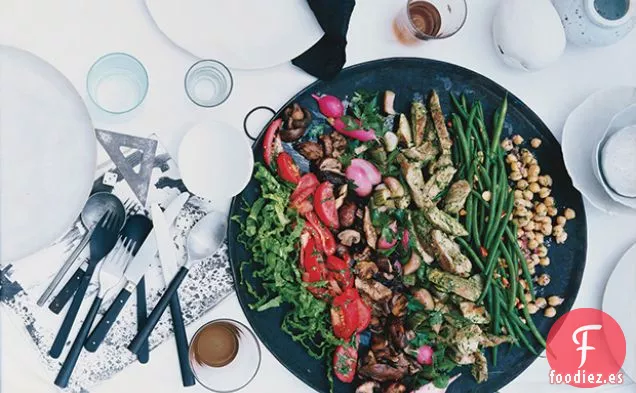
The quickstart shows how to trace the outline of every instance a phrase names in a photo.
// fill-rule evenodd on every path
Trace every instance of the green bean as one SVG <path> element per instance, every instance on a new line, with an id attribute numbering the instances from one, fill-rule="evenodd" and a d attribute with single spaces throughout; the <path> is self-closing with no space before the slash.
<path id="1" fill-rule="evenodd" d="M 485 242 L 486 246 L 488 244 L 488 240 L 491 236 L 493 230 L 493 226 L 499 223 L 499 219 L 501 214 L 498 210 L 501 204 L 499 201 L 503 198 L 504 194 L 500 191 L 501 183 L 499 177 L 499 167 L 495 167 L 493 171 L 492 182 L 491 195 L 491 199 L 488 224 L 483 235 L 486 240 Z"/>
<path id="2" fill-rule="evenodd" d="M 519 326 L 520 325 L 512 324 L 513 329 L 517 329 L 516 334 L 517 332 L 519 338 L 529 351 L 536 356 L 538 354 L 537 352 L 527 339 L 525 335 L 521 330 Z"/>
<path id="3" fill-rule="evenodd" d="M 455 95 L 451 93 L 450 96 L 451 100 L 453 104 L 456 108 L 459 113 L 464 119 L 468 119 L 468 113 L 467 108 L 466 108 L 460 103 Z"/>
<path id="4" fill-rule="evenodd" d="M 467 211 L 467 215 L 471 215 L 473 219 L 473 225 L 471 229 L 472 237 L 477 247 L 482 247 L 482 246 L 479 234 L 479 230 L 478 225 L 481 223 L 478 220 L 478 212 L 476 208 L 477 202 L 473 198 L 481 198 L 478 194 L 478 196 L 471 195 L 468 200 L 472 201 L 476 205 L 472 207 L 472 211 Z M 482 219 L 483 221 L 483 216 Z"/>
<path id="5" fill-rule="evenodd" d="M 462 104 L 464 108 L 468 108 L 467 100 L 465 94 L 462 93 L 460 97 L 461 101 Z"/>
<path id="6" fill-rule="evenodd" d="M 511 191 L 505 196 L 507 197 L 505 211 L 503 207 L 498 211 L 498 215 L 495 217 L 498 222 L 492 227 L 496 229 L 493 230 L 490 235 L 487 235 L 485 242 L 487 248 L 492 247 L 493 242 L 497 242 L 501 241 L 505 228 L 509 225 L 510 221 L 510 213 L 513 207 L 514 203 L 514 195 Z"/>
<path id="7" fill-rule="evenodd" d="M 460 142 L 460 149 L 462 149 L 463 156 L 464 158 L 464 162 L 470 162 L 469 146 L 468 142 L 464 133 L 462 122 L 456 114 L 452 114 L 453 119 L 452 122 L 453 125 Z"/>
<path id="8" fill-rule="evenodd" d="M 492 183 L 488 174 L 488 173 L 484 167 L 483 166 L 479 168 L 479 170 L 480 180 L 484 182 L 484 184 L 486 187 L 486 189 L 488 189 L 492 188 Z"/>
<path id="9" fill-rule="evenodd" d="M 472 258 L 473 261 L 479 268 L 482 272 L 484 270 L 484 266 L 482 261 L 468 243 L 462 238 L 459 237 L 455 239 L 460 246 L 462 246 L 467 253 L 468 253 L 470 258 Z"/>
<path id="10" fill-rule="evenodd" d="M 510 276 L 508 280 L 509 282 L 509 294 L 510 292 L 508 307 L 508 311 L 513 311 L 515 306 L 515 300 L 517 291 L 518 277 L 516 266 L 517 261 L 516 258 L 513 258 L 510 253 L 505 246 L 502 248 L 502 252 L 507 262 L 508 267 Z"/>
<path id="11" fill-rule="evenodd" d="M 495 269 L 498 262 L 499 250 L 498 251 L 499 243 L 497 243 L 493 249 L 488 251 L 489 256 L 488 261 L 486 265 L 485 277 L 486 281 L 482 293 L 478 299 L 476 303 L 480 303 L 487 294 L 488 294 L 492 280 Z"/>
<path id="12" fill-rule="evenodd" d="M 503 129 L 504 124 L 508 105 L 507 100 L 507 95 L 506 95 L 501 105 L 495 113 L 495 119 L 494 124 L 493 137 L 491 143 L 491 149 L 490 153 L 492 157 L 500 143 L 501 134 Z"/>
<path id="13" fill-rule="evenodd" d="M 500 305 L 498 301 L 498 296 L 499 294 L 497 290 L 493 290 L 493 295 L 495 299 L 494 303 L 493 318 L 493 334 L 498 335 L 500 327 Z M 493 365 L 496 366 L 497 364 L 497 349 L 496 345 L 493 349 Z"/>
<path id="14" fill-rule="evenodd" d="M 532 277 L 527 266 L 526 259 L 521 250 L 517 241 L 516 230 L 514 234 L 513 234 L 509 227 L 506 227 L 505 231 L 508 238 L 515 252 L 519 258 L 523 276 L 527 283 L 529 292 L 530 292 L 533 301 L 536 299 L 532 282 Z"/>
<path id="15" fill-rule="evenodd" d="M 524 291 L 522 286 L 518 286 L 519 297 L 523 305 L 522 311 L 526 320 L 526 323 L 530 330 L 533 335 L 541 345 L 545 348 L 546 344 L 545 340 L 541 334 L 536 327 L 529 312 L 527 308 L 528 303 L 526 302 Z"/>
<path id="16" fill-rule="evenodd" d="M 474 125 L 474 119 L 476 111 L 476 106 L 475 108 L 474 106 L 469 115 L 469 117 L 467 121 L 468 131 L 471 135 L 473 135 L 477 145 L 479 151 L 484 152 L 484 144 L 475 126 Z"/>
<path id="17" fill-rule="evenodd" d="M 465 227 L 469 235 L 472 231 L 473 226 L 476 225 L 476 224 L 473 219 L 474 218 L 471 212 L 472 212 L 473 208 L 473 204 L 474 202 L 472 196 L 469 195 L 466 201 L 466 206 L 465 211 L 466 209 L 465 222 Z"/>

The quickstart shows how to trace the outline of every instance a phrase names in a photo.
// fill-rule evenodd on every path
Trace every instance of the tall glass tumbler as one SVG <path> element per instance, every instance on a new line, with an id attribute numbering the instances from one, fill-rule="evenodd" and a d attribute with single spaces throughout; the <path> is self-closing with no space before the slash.
<path id="1" fill-rule="evenodd" d="M 99 58 L 92 66 L 87 75 L 87 88 L 89 97 L 100 109 L 113 114 L 121 114 L 131 111 L 140 105 L 146 97 L 149 84 L 147 72 L 142 63 L 132 56 L 124 53 L 110 53 Z"/>
<path id="2" fill-rule="evenodd" d="M 396 37 L 400 42 L 406 45 L 413 45 L 427 40 L 448 38 L 458 32 L 463 26 L 467 17 L 467 5 L 465 0 L 408 0 L 393 21 L 393 30 Z"/>

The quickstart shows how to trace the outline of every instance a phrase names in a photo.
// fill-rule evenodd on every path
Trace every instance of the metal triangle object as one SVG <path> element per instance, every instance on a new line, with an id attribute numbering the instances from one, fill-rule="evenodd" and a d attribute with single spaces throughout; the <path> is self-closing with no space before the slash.
<path id="1" fill-rule="evenodd" d="M 97 138 L 119 171 L 139 200 L 144 207 L 146 205 L 157 146 L 157 140 L 133 136 L 100 129 L 95 129 Z M 132 165 L 124 154 L 121 148 L 137 149 L 141 155 L 141 159 L 138 172 L 133 168 L 138 165 Z"/>

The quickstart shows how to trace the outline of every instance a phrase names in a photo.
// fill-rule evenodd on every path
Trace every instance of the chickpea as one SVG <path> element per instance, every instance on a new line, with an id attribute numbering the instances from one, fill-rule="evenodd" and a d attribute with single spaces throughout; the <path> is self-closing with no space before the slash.
<path id="1" fill-rule="evenodd" d="M 536 254 L 532 254 L 530 258 L 530 260 L 533 266 L 536 266 L 539 262 L 540 258 Z"/>
<path id="2" fill-rule="evenodd" d="M 551 191 L 549 188 L 545 187 L 544 187 L 540 189 L 539 194 L 540 198 L 546 198 L 550 195 Z"/>
<path id="3" fill-rule="evenodd" d="M 534 232 L 524 232 L 525 237 L 530 241 L 530 240 L 534 240 L 536 235 L 535 234 Z"/>
<path id="4" fill-rule="evenodd" d="M 552 186 L 553 182 L 551 176 L 547 175 L 544 175 L 539 177 L 539 182 L 541 186 L 545 186 L 547 187 Z"/>
<path id="5" fill-rule="evenodd" d="M 564 226 L 566 223 L 567 219 L 563 216 L 558 216 L 556 219 L 556 224 L 560 226 Z"/>
<path id="6" fill-rule="evenodd" d="M 533 315 L 537 313 L 539 311 L 539 307 L 538 307 L 534 304 L 533 303 L 529 303 L 527 309 L 529 313 L 529 314 Z"/>
<path id="7" fill-rule="evenodd" d="M 534 175 L 532 176 L 527 176 L 527 181 L 531 183 L 539 181 L 538 180 L 538 176 Z"/>
<path id="8" fill-rule="evenodd" d="M 557 225 L 555 226 L 554 226 L 552 231 L 552 235 L 556 237 L 557 236 L 558 236 L 564 232 L 564 230 L 563 226 Z"/>
<path id="9" fill-rule="evenodd" d="M 513 193 L 515 199 L 523 199 L 523 191 L 518 189 L 514 191 L 514 195 Z"/>
<path id="10" fill-rule="evenodd" d="M 532 301 L 532 295 L 529 293 L 525 293 L 525 299 L 527 303 Z"/>
<path id="11" fill-rule="evenodd" d="M 511 153 L 509 153 L 506 157 L 506 162 L 509 164 L 518 162 L 518 158 L 515 154 Z"/>
<path id="12" fill-rule="evenodd" d="M 543 309 L 547 306 L 547 302 L 545 298 L 541 297 L 537 297 L 534 303 L 539 309 Z"/>
<path id="13" fill-rule="evenodd" d="M 528 189 L 530 191 L 534 193 L 539 193 L 541 189 L 541 188 L 537 182 L 529 184 Z"/>
<path id="14" fill-rule="evenodd" d="M 523 143 L 524 141 L 523 137 L 517 134 L 512 137 L 512 141 L 515 145 L 519 145 Z"/>
<path id="15" fill-rule="evenodd" d="M 533 148 L 538 148 L 541 144 L 542 143 L 541 139 L 537 138 L 533 138 L 530 143 Z"/>
<path id="16" fill-rule="evenodd" d="M 518 162 L 512 162 L 514 163 L 510 163 L 510 170 L 513 171 L 521 171 L 522 168 L 520 163 Z"/>
<path id="17" fill-rule="evenodd" d="M 518 228 L 517 231 L 517 238 L 518 238 L 524 235 L 525 233 L 522 228 Z M 522 220 L 518 220 L 519 225 L 525 218 L 522 218 Z"/>
<path id="18" fill-rule="evenodd" d="M 528 288 L 527 281 L 526 283 L 525 279 L 521 279 L 520 281 L 519 279 L 519 283 L 523 289 L 527 290 Z"/>
<path id="19" fill-rule="evenodd" d="M 535 227 L 535 223 L 532 221 L 530 221 L 523 227 L 526 231 L 530 232 L 534 231 Z"/>
<path id="20" fill-rule="evenodd" d="M 544 312 L 544 316 L 548 318 L 552 318 L 556 316 L 556 309 L 553 307 L 547 307 Z"/>
<path id="21" fill-rule="evenodd" d="M 523 176 L 522 176 L 521 172 L 517 171 L 514 171 L 510 173 L 509 178 L 510 180 L 515 181 L 521 180 Z"/>
<path id="22" fill-rule="evenodd" d="M 534 266 L 529 266 L 528 269 L 529 273 L 532 275 L 536 274 L 536 270 Z"/>
<path id="23" fill-rule="evenodd" d="M 517 189 L 522 190 L 524 190 L 529 187 L 527 186 L 529 185 L 527 181 L 523 179 L 521 180 L 519 180 L 516 184 Z"/>
<path id="24" fill-rule="evenodd" d="M 544 273 L 537 278 L 537 284 L 541 286 L 546 286 L 550 283 L 551 279 L 551 278 L 548 274 Z"/>
<path id="25" fill-rule="evenodd" d="M 548 257 L 542 257 L 544 258 L 540 258 L 539 264 L 544 267 L 549 266 L 550 264 L 550 258 Z"/>
<path id="26" fill-rule="evenodd" d="M 513 149 L 513 143 L 510 139 L 506 138 L 501 142 L 501 146 L 505 151 L 509 151 Z"/>
<path id="27" fill-rule="evenodd" d="M 539 243 L 534 239 L 533 239 L 529 241 L 528 240 L 527 247 L 532 250 L 536 249 L 539 245 Z"/>
<path id="28" fill-rule="evenodd" d="M 541 230 L 543 235 L 546 236 L 550 236 L 553 230 L 553 229 L 552 225 L 548 223 L 546 224 L 544 223 Z"/>
<path id="29" fill-rule="evenodd" d="M 531 165 L 528 169 L 528 176 L 537 176 L 537 180 L 538 180 L 538 176 L 540 172 L 540 169 L 538 165 Z"/>
<path id="30" fill-rule="evenodd" d="M 555 205 L 555 201 L 553 197 L 549 196 L 544 199 L 544 204 L 548 207 L 553 207 Z"/>
<path id="31" fill-rule="evenodd" d="M 567 220 L 575 219 L 576 215 L 574 210 L 570 208 L 566 208 L 564 212 L 564 215 Z"/>
<path id="32" fill-rule="evenodd" d="M 518 236 L 522 235 L 525 233 L 522 228 L 524 226 L 528 224 L 532 220 L 528 217 L 521 217 L 517 222 L 519 228 L 518 231 Z"/>
<path id="33" fill-rule="evenodd" d="M 536 232 L 535 234 L 535 238 L 540 244 L 544 243 L 545 239 L 543 234 L 540 232 Z"/>
<path id="34" fill-rule="evenodd" d="M 526 166 L 522 166 L 520 169 L 520 170 L 522 177 L 523 178 L 527 178 L 528 174 L 527 172 L 527 168 Z"/>
<path id="35" fill-rule="evenodd" d="M 567 240 L 568 234 L 564 232 L 560 235 L 556 237 L 556 243 L 558 244 L 562 244 L 566 242 Z"/>
<path id="36" fill-rule="evenodd" d="M 557 208 L 556 208 L 553 206 L 547 208 L 547 215 L 551 217 L 553 217 L 557 216 L 558 212 Z"/>
<path id="37" fill-rule="evenodd" d="M 549 305 L 555 307 L 561 305 L 564 301 L 564 299 L 558 296 L 550 296 L 547 300 Z"/>
<path id="38" fill-rule="evenodd" d="M 547 211 L 547 208 L 545 204 L 543 203 L 538 203 L 535 207 L 535 213 L 539 214 L 548 212 Z"/>
<path id="39" fill-rule="evenodd" d="M 483 200 L 488 202 L 489 201 L 491 200 L 492 196 L 492 192 L 487 190 L 483 192 L 482 195 Z"/>
<path id="40" fill-rule="evenodd" d="M 523 197 L 525 200 L 532 201 L 534 197 L 534 194 L 529 190 L 524 190 L 523 193 Z"/>
<path id="41" fill-rule="evenodd" d="M 541 244 L 538 248 L 537 253 L 540 257 L 546 257 L 548 253 L 547 247 L 545 245 Z"/>

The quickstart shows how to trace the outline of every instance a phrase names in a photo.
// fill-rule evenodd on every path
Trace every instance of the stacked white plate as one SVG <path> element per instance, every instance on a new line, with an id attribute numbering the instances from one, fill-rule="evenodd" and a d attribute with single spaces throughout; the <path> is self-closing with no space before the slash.
<path id="1" fill-rule="evenodd" d="M 602 90 L 593 94 L 577 107 L 568 117 L 564 126 L 562 138 L 562 147 L 565 164 L 575 186 L 588 200 L 595 207 L 607 213 L 615 215 L 636 214 L 636 198 L 630 198 L 619 195 L 609 185 L 606 178 L 603 174 L 602 165 L 602 148 L 609 137 L 619 131 L 636 123 L 636 86 L 621 86 Z"/>

